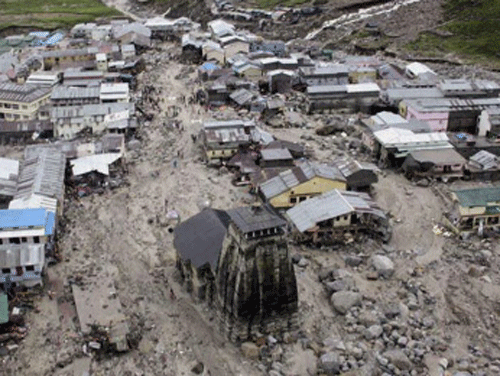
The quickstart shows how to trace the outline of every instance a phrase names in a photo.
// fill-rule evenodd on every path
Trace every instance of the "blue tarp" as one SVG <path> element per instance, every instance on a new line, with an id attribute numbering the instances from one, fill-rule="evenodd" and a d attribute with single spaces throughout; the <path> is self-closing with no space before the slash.
<path id="1" fill-rule="evenodd" d="M 204 71 L 209 71 L 219 69 L 219 66 L 215 64 L 210 62 L 206 62 L 199 68 Z"/>
<path id="2" fill-rule="evenodd" d="M 56 32 L 43 43 L 43 44 L 48 45 L 53 45 L 57 44 L 64 38 L 64 34 L 57 32 Z"/>

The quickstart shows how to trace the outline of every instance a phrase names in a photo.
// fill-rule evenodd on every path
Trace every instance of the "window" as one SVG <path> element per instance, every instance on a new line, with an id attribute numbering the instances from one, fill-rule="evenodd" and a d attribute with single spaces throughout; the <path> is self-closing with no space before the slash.
<path id="1" fill-rule="evenodd" d="M 19 105 L 15 104 L 13 104 L 12 107 L 13 109 L 18 110 L 19 109 Z"/>
<path id="2" fill-rule="evenodd" d="M 22 109 L 24 110 L 28 109 L 28 106 L 26 105 L 22 105 Z"/>
<path id="3" fill-rule="evenodd" d="M 306 196 L 302 196 L 299 198 L 299 202 L 302 202 L 306 200 L 308 198 Z"/>
<path id="4" fill-rule="evenodd" d="M 27 265 L 25 268 L 27 272 L 30 271 L 34 271 L 35 268 L 34 265 Z"/>
<path id="5" fill-rule="evenodd" d="M 35 244 L 39 244 L 40 242 L 40 238 L 39 236 L 35 236 L 33 239 L 33 241 Z"/>
<path id="6" fill-rule="evenodd" d="M 294 204 L 295 203 L 297 202 L 297 198 L 295 197 L 290 197 L 290 203 Z"/>
<path id="7" fill-rule="evenodd" d="M 9 241 L 10 244 L 20 244 L 20 238 L 10 238 Z"/>
<path id="8" fill-rule="evenodd" d="M 22 237 L 21 240 L 22 243 L 26 243 L 27 242 L 27 238 L 26 237 Z"/>
<path id="9" fill-rule="evenodd" d="M 10 268 L 2 268 L 2 274 L 10 274 Z"/>

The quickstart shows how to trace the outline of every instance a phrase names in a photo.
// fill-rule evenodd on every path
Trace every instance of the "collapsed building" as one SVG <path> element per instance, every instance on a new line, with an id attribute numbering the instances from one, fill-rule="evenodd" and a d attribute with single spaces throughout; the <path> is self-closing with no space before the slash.
<path id="1" fill-rule="evenodd" d="M 388 241 L 391 235 L 391 231 L 388 219 L 383 210 L 378 207 L 368 194 L 359 192 L 345 191 L 335 189 L 321 195 L 302 202 L 287 211 L 286 215 L 295 228 L 295 238 L 300 241 L 311 241 L 316 244 L 327 244 L 342 241 L 348 233 L 354 235 L 360 232 L 366 232 L 379 237 L 384 241 Z"/>
<path id="2" fill-rule="evenodd" d="M 243 207 L 226 211 L 210 209 L 206 209 L 177 226 L 174 231 L 174 245 L 177 251 L 177 266 L 187 288 L 196 299 L 207 302 L 217 313 L 220 329 L 230 340 L 243 341 L 259 333 L 278 333 L 296 328 L 298 303 L 297 286 L 293 266 L 291 262 L 285 237 L 286 221 L 269 207 Z"/>

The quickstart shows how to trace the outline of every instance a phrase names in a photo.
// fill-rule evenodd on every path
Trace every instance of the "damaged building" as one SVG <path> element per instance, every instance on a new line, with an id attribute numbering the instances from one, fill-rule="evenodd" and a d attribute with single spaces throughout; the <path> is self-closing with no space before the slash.
<path id="1" fill-rule="evenodd" d="M 188 289 L 195 298 L 206 301 L 216 310 L 221 331 L 230 339 L 236 341 L 243 341 L 258 333 L 280 333 L 297 327 L 297 286 L 293 267 L 285 238 L 286 221 L 269 207 L 243 207 L 226 211 L 207 209 L 177 226 L 174 232 L 175 236 L 174 245 L 177 251 L 177 266 Z"/>
<path id="2" fill-rule="evenodd" d="M 42 284 L 42 275 L 45 264 L 45 248 L 43 244 L 25 244 L 4 244 L 0 245 L 0 284 L 13 286 L 18 285 L 29 287 Z"/>
<path id="3" fill-rule="evenodd" d="M 451 212 L 447 213 L 443 219 L 445 223 L 449 227 L 456 233 L 471 233 L 476 232 L 482 234 L 486 229 L 498 230 L 500 227 L 500 188 L 495 187 L 489 188 L 478 188 L 454 191 L 452 195 L 455 203 L 455 205 Z"/>
<path id="4" fill-rule="evenodd" d="M 344 240 L 346 235 L 354 235 L 362 231 L 378 237 L 387 242 L 390 238 L 391 231 L 388 219 L 383 210 L 378 207 L 368 194 L 359 192 L 343 191 L 335 189 L 322 195 L 303 202 L 288 210 L 286 215 L 294 226 L 296 238 L 300 241 L 311 241 L 316 244 L 328 244 Z"/>

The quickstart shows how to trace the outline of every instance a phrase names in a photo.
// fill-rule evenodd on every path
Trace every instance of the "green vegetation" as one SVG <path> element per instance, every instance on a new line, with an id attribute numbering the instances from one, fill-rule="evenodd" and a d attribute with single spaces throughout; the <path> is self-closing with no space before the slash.
<path id="1" fill-rule="evenodd" d="M 69 27 L 77 23 L 94 21 L 97 18 L 104 18 L 122 15 L 119 11 L 106 6 L 99 0 L 0 0 L 0 30 L 10 27 L 24 27 L 33 28 L 54 29 L 62 27 Z"/>
<path id="2" fill-rule="evenodd" d="M 309 1 L 310 0 L 257 0 L 257 3 L 259 7 L 264 8 L 273 8 L 278 5 L 291 7 L 294 6 L 303 4 Z"/>
<path id="3" fill-rule="evenodd" d="M 496 0 L 447 0 L 444 7 L 446 20 L 447 22 L 440 30 L 451 33 L 450 37 L 443 37 L 426 33 L 421 34 L 418 39 L 408 45 L 409 49 L 432 54 L 436 54 L 440 52 L 453 52 L 473 62 L 484 63 L 488 63 L 496 65 L 500 65 L 500 52 L 499 48 L 500 32 L 499 22 L 500 18 L 500 1 Z"/>

